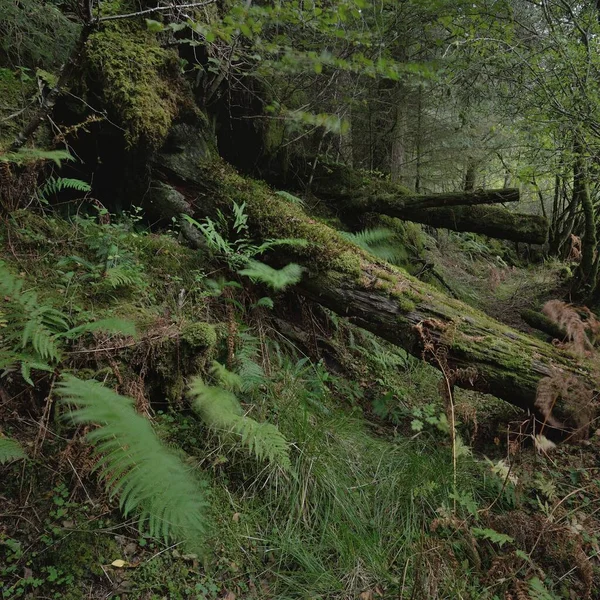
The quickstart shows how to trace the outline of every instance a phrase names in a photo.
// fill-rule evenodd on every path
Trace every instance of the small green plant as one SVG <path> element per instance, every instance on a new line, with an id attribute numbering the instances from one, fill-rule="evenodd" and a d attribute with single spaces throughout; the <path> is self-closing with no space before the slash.
<path id="1" fill-rule="evenodd" d="M 55 366 L 61 359 L 64 346 L 67 340 L 76 338 L 88 332 L 103 330 L 117 332 L 129 335 L 135 334 L 135 329 L 132 323 L 116 318 L 110 318 L 86 323 L 73 327 L 70 318 L 52 306 L 40 300 L 36 291 L 23 289 L 25 281 L 11 273 L 4 263 L 0 260 L 0 294 L 4 299 L 0 321 L 0 369 L 6 370 L 19 363 L 21 367 L 21 373 L 25 381 L 32 385 L 31 369 L 53 372 Z"/>
<path id="2" fill-rule="evenodd" d="M 51 176 L 45 181 L 43 185 L 39 187 L 36 193 L 39 199 L 43 204 L 47 204 L 50 196 L 55 195 L 66 189 L 79 191 L 83 192 L 87 192 L 91 191 L 91 186 L 84 181 L 78 179 L 58 177 Z"/>
<path id="3" fill-rule="evenodd" d="M 208 527 L 206 512 L 205 490 L 178 456 L 161 443 L 148 420 L 135 412 L 132 399 L 121 396 L 93 380 L 83 381 L 72 376 L 64 376 L 58 388 L 63 402 L 72 407 L 65 417 L 75 423 L 100 425 L 88 434 L 87 438 L 95 447 L 97 454 L 97 467 L 111 494 L 119 496 L 120 506 L 125 515 L 136 511 L 140 517 L 140 529 L 146 523 L 152 537 L 166 539 L 173 537 L 186 542 L 191 549 L 201 550 Z"/>
<path id="4" fill-rule="evenodd" d="M 200 223 L 188 215 L 182 215 L 186 220 L 201 231 L 211 252 L 225 260 L 230 268 L 239 274 L 250 278 L 256 282 L 264 283 L 276 291 L 280 291 L 300 280 L 303 270 L 299 265 L 292 263 L 281 269 L 277 270 L 255 259 L 259 256 L 278 246 L 306 246 L 306 240 L 292 238 L 268 239 L 261 243 L 254 242 L 249 235 L 248 217 L 245 211 L 245 203 L 239 204 L 233 201 L 233 219 L 230 224 L 221 211 L 218 211 L 216 222 L 207 217 Z"/>
<path id="5" fill-rule="evenodd" d="M 0 464 L 4 464 L 12 461 L 25 458 L 26 455 L 20 445 L 15 441 L 9 438 L 0 437 Z"/>
<path id="6" fill-rule="evenodd" d="M 258 460 L 267 460 L 288 472 L 291 468 L 288 443 L 277 427 L 269 423 L 260 423 L 245 415 L 237 398 L 231 391 L 215 386 L 208 386 L 199 378 L 195 378 L 190 385 L 190 393 L 193 399 L 192 406 L 209 426 L 226 433 L 233 433 L 240 437 L 242 444 L 247 447 L 255 455 Z M 226 385 L 235 389 L 241 389 L 243 380 L 239 375 L 227 371 L 222 365 L 218 365 L 215 370 L 220 380 Z"/>
<path id="7" fill-rule="evenodd" d="M 248 277 L 253 281 L 262 283 L 276 291 L 281 291 L 291 285 L 298 283 L 302 276 L 304 269 L 295 263 L 292 263 L 278 270 L 271 267 L 259 261 L 254 260 L 250 260 L 247 267 L 238 271 L 238 274 Z"/>
<path id="8" fill-rule="evenodd" d="M 514 538 L 508 535 L 504 534 L 498 532 L 493 529 L 487 528 L 483 528 L 471 527 L 471 533 L 477 538 L 488 540 L 496 544 L 500 547 L 507 543 L 511 544 L 514 543 Z"/>
<path id="9" fill-rule="evenodd" d="M 432 427 L 443 433 L 449 433 L 450 430 L 447 418 L 445 414 L 439 410 L 439 407 L 432 403 L 430 403 L 423 406 L 412 409 L 411 414 L 414 417 L 411 423 L 411 430 L 418 432 L 422 432 L 427 425 Z"/>
<path id="10" fill-rule="evenodd" d="M 394 262 L 400 258 L 401 253 L 395 242 L 395 234 L 392 230 L 385 228 L 379 227 L 377 228 L 365 229 L 359 232 L 354 233 L 346 232 L 339 232 L 342 236 L 359 247 L 383 260 L 390 262 Z"/>
<path id="11" fill-rule="evenodd" d="M 75 280 L 81 283 L 94 283 L 97 289 L 112 291 L 119 289 L 131 289 L 144 290 L 147 285 L 142 266 L 131 251 L 126 248 L 126 239 L 129 234 L 130 224 L 135 225 L 140 219 L 139 213 L 135 212 L 129 216 L 129 223 L 109 223 L 102 225 L 98 224 L 94 218 L 79 218 L 75 221 L 84 235 L 85 243 L 93 257 L 91 258 L 75 255 L 62 258 L 57 265 L 60 269 L 64 269 L 63 274 L 66 281 L 70 284 Z"/>

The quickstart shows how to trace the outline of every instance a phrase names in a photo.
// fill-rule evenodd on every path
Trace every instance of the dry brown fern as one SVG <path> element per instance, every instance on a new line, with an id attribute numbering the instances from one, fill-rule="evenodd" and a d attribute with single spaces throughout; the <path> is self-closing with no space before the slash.
<path id="1" fill-rule="evenodd" d="M 542 313 L 546 316 L 565 332 L 565 341 L 568 348 L 581 355 L 588 355 L 594 352 L 594 346 L 588 336 L 588 332 L 595 339 L 600 332 L 600 322 L 592 312 L 586 307 L 577 308 L 560 300 L 550 300 L 542 307 Z M 582 314 L 586 317 L 584 321 Z"/>
<path id="2" fill-rule="evenodd" d="M 573 234 L 571 234 L 570 239 L 571 244 L 567 260 L 573 262 L 581 263 L 582 253 L 582 241 L 580 237 Z"/>
<path id="3" fill-rule="evenodd" d="M 548 426 L 555 429 L 573 431 L 568 439 L 575 440 L 587 438 L 589 425 L 593 414 L 592 406 L 593 392 L 582 380 L 570 374 L 557 371 L 550 376 L 541 379 L 538 384 L 535 403 L 536 407 L 544 419 L 541 432 Z M 561 399 L 561 406 L 567 407 L 570 412 L 568 425 L 556 417 L 553 412 L 556 404 Z"/>

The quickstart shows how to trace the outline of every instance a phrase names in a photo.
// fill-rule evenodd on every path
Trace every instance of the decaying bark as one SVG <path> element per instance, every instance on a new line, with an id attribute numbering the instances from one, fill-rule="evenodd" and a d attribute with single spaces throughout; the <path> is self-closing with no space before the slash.
<path id="1" fill-rule="evenodd" d="M 217 157 L 209 156 L 198 162 L 198 153 L 188 147 L 187 153 L 165 152 L 155 159 L 155 174 L 165 181 L 176 183 L 185 194 L 197 218 L 217 210 L 229 210 L 233 201 L 243 202 L 254 231 L 263 238 L 292 237 L 308 240 L 308 246 L 292 248 L 281 261 L 295 260 L 306 267 L 307 275 L 298 288 L 300 292 L 383 338 L 426 360 L 438 368 L 455 374 L 455 385 L 490 393 L 520 407 L 535 411 L 536 388 L 540 379 L 560 373 L 579 378 L 593 386 L 592 368 L 566 351 L 516 331 L 415 279 L 402 270 L 380 261 L 346 241 L 334 230 L 308 217 L 299 205 L 290 203 L 263 184 L 240 176 Z M 187 146 L 182 141 L 167 147 L 180 148 Z"/>

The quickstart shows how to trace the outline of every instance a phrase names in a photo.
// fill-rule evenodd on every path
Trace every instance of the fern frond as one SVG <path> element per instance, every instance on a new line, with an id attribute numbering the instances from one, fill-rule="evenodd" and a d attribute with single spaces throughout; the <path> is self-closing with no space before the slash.
<path id="1" fill-rule="evenodd" d="M 268 239 L 258 246 L 253 247 L 253 256 L 264 253 L 269 250 L 278 246 L 306 247 L 308 244 L 308 240 L 301 238 L 281 238 L 277 239 Z"/>
<path id="2" fill-rule="evenodd" d="M 242 378 L 238 374 L 231 371 L 217 361 L 213 361 L 212 366 L 210 370 L 212 374 L 222 387 L 232 391 L 241 390 L 243 383 Z"/>
<path id="3" fill-rule="evenodd" d="M 246 204 L 244 201 L 240 206 L 234 200 L 233 205 L 234 221 L 233 228 L 238 234 L 248 229 L 247 220 L 248 222 L 248 216 L 245 212 Z"/>
<path id="4" fill-rule="evenodd" d="M 199 548 L 207 529 L 205 510 L 207 505 L 202 487 L 179 458 L 161 443 L 148 420 L 134 411 L 133 400 L 122 396 L 94 381 L 83 381 L 71 376 L 65 376 L 58 388 L 62 401 L 74 407 L 67 415 L 73 422 L 101 425 L 86 436 L 94 444 L 99 458 L 97 466 L 112 495 L 119 495 L 121 508 L 126 515 L 133 511 L 140 512 L 141 522 L 147 522 L 152 536 L 165 539 L 172 536 L 185 541 L 193 548 Z"/>
<path id="5" fill-rule="evenodd" d="M 192 405 L 207 425 L 216 429 L 237 434 L 241 439 L 242 444 L 248 448 L 259 460 L 267 460 L 287 471 L 291 470 L 291 463 L 289 455 L 289 446 L 286 439 L 275 425 L 268 423 L 260 423 L 249 417 L 243 415 L 242 409 L 235 395 L 227 390 L 217 387 L 205 385 L 200 378 L 195 378 L 190 385 L 190 392 L 193 398 Z"/>
<path id="6" fill-rule="evenodd" d="M 106 286 L 115 289 L 121 287 L 136 287 L 140 282 L 140 277 L 138 272 L 133 270 L 127 265 L 119 265 L 108 268 L 105 272 L 103 281 Z"/>
<path id="7" fill-rule="evenodd" d="M 303 207 L 305 206 L 305 202 L 303 199 L 283 190 L 282 190 L 274 192 L 289 202 L 293 204 L 299 205 Z"/>
<path id="8" fill-rule="evenodd" d="M 0 437 L 0 464 L 4 464 L 14 460 L 22 459 L 26 457 L 25 453 L 19 444 L 15 441 L 9 438 Z"/>
<path id="9" fill-rule="evenodd" d="M 344 232 L 340 232 L 343 237 L 368 252 L 386 261 L 393 261 L 398 257 L 399 253 L 398 249 L 394 247 L 393 243 L 395 235 L 392 230 L 385 228 L 373 228 L 354 233 Z"/>
<path id="10" fill-rule="evenodd" d="M 86 323 L 70 329 L 64 333 L 59 337 L 76 338 L 85 333 L 92 333 L 98 331 L 103 331 L 107 333 L 121 334 L 127 336 L 136 336 L 136 328 L 134 323 L 128 320 L 117 318 L 106 318 L 101 320 Z"/>
<path id="11" fill-rule="evenodd" d="M 18 165 L 29 164 L 40 161 L 51 160 L 60 167 L 62 160 L 73 160 L 73 156 L 68 152 L 64 150 L 44 150 L 32 148 L 21 148 L 16 152 L 11 152 L 3 154 L 0 154 L 0 162 L 7 162 L 14 163 Z"/>
<path id="12" fill-rule="evenodd" d="M 276 291 L 280 291 L 291 285 L 298 283 L 301 279 L 304 271 L 303 267 L 294 263 L 290 263 L 281 269 L 277 270 L 259 261 L 254 260 L 250 260 L 247 267 L 238 271 L 238 274 L 249 277 L 251 280 L 265 284 Z"/>
<path id="13" fill-rule="evenodd" d="M 85 192 L 91 191 L 91 186 L 86 182 L 78 179 L 70 178 L 56 177 L 50 176 L 37 191 L 38 196 L 43 202 L 47 202 L 49 196 L 57 194 L 66 189 Z"/>

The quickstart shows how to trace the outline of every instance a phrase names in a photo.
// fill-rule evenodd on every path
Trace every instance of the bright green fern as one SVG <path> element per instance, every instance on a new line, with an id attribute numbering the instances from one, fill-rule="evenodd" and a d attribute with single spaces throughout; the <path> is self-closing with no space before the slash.
<path id="1" fill-rule="evenodd" d="M 221 431 L 230 432 L 240 436 L 242 444 L 248 448 L 260 461 L 265 459 L 286 471 L 291 469 L 288 443 L 277 427 L 269 423 L 260 423 L 249 417 L 244 415 L 239 402 L 233 393 L 220 387 L 206 386 L 200 378 L 195 378 L 190 385 L 190 392 L 193 398 L 192 406 L 209 426 Z"/>
<path id="2" fill-rule="evenodd" d="M 148 420 L 136 412 L 131 399 L 121 396 L 93 380 L 83 381 L 71 376 L 65 376 L 58 388 L 64 402 L 74 407 L 67 415 L 74 423 L 95 424 L 100 425 L 88 434 L 87 438 L 95 447 L 98 457 L 97 467 L 112 496 L 119 496 L 120 506 L 125 515 L 135 511 L 140 515 L 140 527 L 147 522 L 150 533 L 153 537 L 165 539 L 172 537 L 186 541 L 190 548 L 200 549 L 207 530 L 205 491 L 181 459 L 161 443 Z"/>
<path id="3" fill-rule="evenodd" d="M 379 228 L 366 229 L 357 233 L 340 232 L 347 240 L 355 244 L 364 250 L 380 258 L 389 262 L 394 262 L 399 257 L 399 249 L 394 245 L 395 235 L 393 231 L 387 228 L 377 227 Z"/>
<path id="4" fill-rule="evenodd" d="M 295 263 L 291 263 L 278 270 L 271 267 L 259 261 L 254 260 L 250 260 L 247 267 L 238 271 L 238 274 L 248 277 L 253 281 L 262 283 L 276 291 L 282 291 L 288 286 L 296 284 L 301 280 L 304 269 Z"/>
<path id="5" fill-rule="evenodd" d="M 0 369 L 5 370 L 16 364 L 20 364 L 22 377 L 32 386 L 31 369 L 42 370 L 52 372 L 56 364 L 60 362 L 66 339 L 74 339 L 86 333 L 101 330 L 129 335 L 135 335 L 135 329 L 132 323 L 120 319 L 110 318 L 73 327 L 68 317 L 58 310 L 39 299 L 35 290 L 25 290 L 23 279 L 10 272 L 4 263 L 0 260 L 0 296 L 4 300 L 0 317 Z"/>
<path id="6" fill-rule="evenodd" d="M 14 460 L 21 459 L 25 458 L 26 455 L 20 445 L 15 441 L 9 438 L 0 437 L 0 464 L 4 464 Z"/>
<path id="7" fill-rule="evenodd" d="M 47 203 L 49 197 L 57 194 L 66 189 L 84 192 L 88 192 L 91 191 L 91 187 L 87 182 L 77 179 L 50 176 L 37 191 L 37 194 L 41 202 Z"/>

